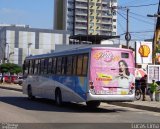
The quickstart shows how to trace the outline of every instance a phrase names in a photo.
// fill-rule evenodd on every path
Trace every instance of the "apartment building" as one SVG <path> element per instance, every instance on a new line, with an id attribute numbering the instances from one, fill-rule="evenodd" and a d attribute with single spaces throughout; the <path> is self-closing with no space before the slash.
<path id="1" fill-rule="evenodd" d="M 62 30 L 66 30 L 73 35 L 81 34 L 88 35 L 86 34 L 93 35 L 104 35 L 113 36 L 117 35 L 117 19 L 116 10 L 117 9 L 113 8 L 117 6 L 117 0 L 54 0 L 54 29 Z"/>

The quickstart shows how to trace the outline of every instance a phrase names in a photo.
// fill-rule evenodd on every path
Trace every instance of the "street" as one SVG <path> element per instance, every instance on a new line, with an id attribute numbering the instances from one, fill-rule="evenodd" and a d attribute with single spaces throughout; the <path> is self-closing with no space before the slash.
<path id="1" fill-rule="evenodd" d="M 27 97 L 20 92 L 10 90 L 0 89 L 0 119 L 0 123 L 54 123 L 159 123 L 160 113 L 153 112 L 141 110 L 130 108 L 111 105 L 103 103 L 101 104 L 100 108 L 92 110 L 88 108 L 83 104 L 79 104 L 69 103 L 65 104 L 64 107 L 57 107 L 53 101 L 51 100 L 44 99 L 40 98 L 38 98 L 34 100 L 28 100 Z"/>

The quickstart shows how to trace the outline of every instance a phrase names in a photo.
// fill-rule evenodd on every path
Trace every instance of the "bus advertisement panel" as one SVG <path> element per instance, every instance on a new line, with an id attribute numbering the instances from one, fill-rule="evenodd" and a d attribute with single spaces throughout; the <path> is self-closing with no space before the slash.
<path id="1" fill-rule="evenodd" d="M 120 50 L 101 49 L 94 49 L 93 51 L 92 49 L 91 66 L 90 77 L 90 81 L 92 81 L 94 86 L 95 86 L 95 92 L 98 96 L 98 94 L 117 95 L 128 95 L 131 89 L 134 85 L 135 80 L 134 75 L 134 60 L 131 51 L 127 52 Z"/>

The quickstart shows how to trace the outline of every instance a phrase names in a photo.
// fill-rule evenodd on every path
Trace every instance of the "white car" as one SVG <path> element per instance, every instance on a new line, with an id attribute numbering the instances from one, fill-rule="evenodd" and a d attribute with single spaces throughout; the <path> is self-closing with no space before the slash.
<path id="1" fill-rule="evenodd" d="M 18 78 L 14 80 L 14 84 L 19 84 L 20 86 L 23 82 L 23 77 L 18 77 Z"/>

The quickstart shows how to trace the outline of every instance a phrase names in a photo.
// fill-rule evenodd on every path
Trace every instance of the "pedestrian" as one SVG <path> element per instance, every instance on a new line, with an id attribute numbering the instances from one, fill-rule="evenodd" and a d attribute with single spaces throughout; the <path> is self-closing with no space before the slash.
<path id="1" fill-rule="evenodd" d="M 1 80 L 2 85 L 3 83 L 3 76 L 2 76 L 0 82 Z"/>
<path id="2" fill-rule="evenodd" d="M 3 75 L 2 79 L 2 83 L 3 85 L 5 81 L 5 77 Z"/>
<path id="3" fill-rule="evenodd" d="M 143 96 L 142 101 L 145 101 L 146 99 L 146 95 L 147 81 L 147 75 L 143 75 L 145 76 L 141 78 L 140 81 L 141 86 L 142 96 Z"/>
<path id="4" fill-rule="evenodd" d="M 155 95 L 156 87 L 157 89 L 158 85 L 155 81 L 156 80 L 152 80 L 152 83 L 148 86 L 150 86 L 150 97 L 152 102 L 153 100 L 153 95 Z M 155 98 L 155 97 L 154 96 L 154 98 Z"/>

